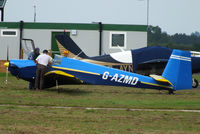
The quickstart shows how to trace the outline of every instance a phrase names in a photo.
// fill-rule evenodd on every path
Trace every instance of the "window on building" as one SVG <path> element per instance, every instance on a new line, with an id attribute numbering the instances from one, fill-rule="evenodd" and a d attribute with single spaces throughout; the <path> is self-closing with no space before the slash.
<path id="1" fill-rule="evenodd" d="M 1 30 L 1 36 L 10 37 L 16 37 L 17 35 L 17 30 Z"/>
<path id="2" fill-rule="evenodd" d="M 119 47 L 126 48 L 126 33 L 124 32 L 110 32 L 110 48 L 118 48 Z"/>

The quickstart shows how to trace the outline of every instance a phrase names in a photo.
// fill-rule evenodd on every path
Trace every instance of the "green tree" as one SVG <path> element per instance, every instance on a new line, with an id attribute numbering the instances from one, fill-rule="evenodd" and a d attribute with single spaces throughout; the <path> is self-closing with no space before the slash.
<path id="1" fill-rule="evenodd" d="M 172 48 L 180 49 L 185 50 L 191 50 L 200 51 L 200 34 L 199 32 L 195 32 L 190 35 L 187 35 L 183 33 L 177 33 L 173 35 L 168 35 L 167 32 L 162 32 L 162 29 L 158 26 L 149 26 L 147 31 L 148 33 L 148 46 L 166 46 Z"/>

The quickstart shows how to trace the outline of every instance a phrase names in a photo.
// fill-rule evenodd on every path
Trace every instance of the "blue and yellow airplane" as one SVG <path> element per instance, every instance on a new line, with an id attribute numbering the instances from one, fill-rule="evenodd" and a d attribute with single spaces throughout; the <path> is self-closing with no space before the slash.
<path id="1" fill-rule="evenodd" d="M 49 67 L 48 71 L 45 75 L 45 87 L 55 86 L 57 80 L 57 84 L 89 84 L 100 85 L 121 86 L 132 87 L 152 89 L 164 90 L 168 90 L 170 94 L 174 91 L 186 89 L 192 89 L 192 77 L 191 60 L 191 56 L 190 52 L 178 50 L 173 50 L 169 60 L 161 76 L 155 75 L 146 76 L 134 73 L 108 67 L 91 63 L 85 61 L 81 61 L 76 59 L 69 58 L 62 56 L 55 56 L 53 66 Z M 30 79 L 30 75 L 35 78 L 35 74 L 29 74 L 33 72 L 29 70 L 35 70 L 35 63 L 30 60 L 10 60 L 9 65 L 8 64 L 11 74 L 28 81 L 34 80 L 35 79 Z M 23 70 L 23 66 L 25 67 Z M 29 65 L 29 67 L 26 66 Z"/>

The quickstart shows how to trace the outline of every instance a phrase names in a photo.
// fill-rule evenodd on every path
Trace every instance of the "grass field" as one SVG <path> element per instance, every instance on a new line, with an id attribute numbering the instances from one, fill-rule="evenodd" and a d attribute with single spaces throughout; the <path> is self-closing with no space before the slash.
<path id="1" fill-rule="evenodd" d="M 200 109 L 200 89 L 179 91 L 174 95 L 168 95 L 168 91 L 161 91 L 161 92 L 154 90 L 118 87 L 81 85 L 60 86 L 61 92 L 58 94 L 56 87 L 41 91 L 28 91 L 28 82 L 21 80 L 17 80 L 15 77 L 9 76 L 8 84 L 5 86 L 5 74 L 0 74 L 0 133 L 11 134 L 33 134 L 44 133 L 53 134 L 57 133 L 60 134 L 73 133 L 96 134 L 109 133 L 113 134 L 117 133 L 121 134 L 128 133 L 144 134 L 142 133 L 151 134 L 196 134 L 200 133 L 200 113 L 189 112 L 147 111 L 130 111 L 131 108 L 148 109 Z M 87 107 L 111 108 L 124 108 L 127 110 L 88 110 Z M 67 107 L 74 107 L 72 108 L 63 108 L 60 106 Z"/>

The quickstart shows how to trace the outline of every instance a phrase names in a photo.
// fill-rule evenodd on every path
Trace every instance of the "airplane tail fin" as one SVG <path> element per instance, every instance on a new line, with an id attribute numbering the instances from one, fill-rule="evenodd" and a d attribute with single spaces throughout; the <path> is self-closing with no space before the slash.
<path id="1" fill-rule="evenodd" d="M 178 50 L 173 50 L 173 51 L 167 64 L 162 75 L 162 77 L 166 78 L 168 80 L 172 83 L 174 90 L 189 89 L 193 88 L 192 87 L 192 77 L 191 60 L 191 56 L 190 52 Z"/>
<path id="2" fill-rule="evenodd" d="M 59 44 L 62 45 L 67 51 L 68 49 L 68 51 L 70 55 L 69 57 L 74 58 L 76 57 L 79 58 L 77 57 L 82 58 L 88 58 L 88 57 L 78 46 L 67 34 L 68 33 L 63 32 L 65 33 L 59 35 L 55 35 L 55 37 L 59 46 Z"/>

